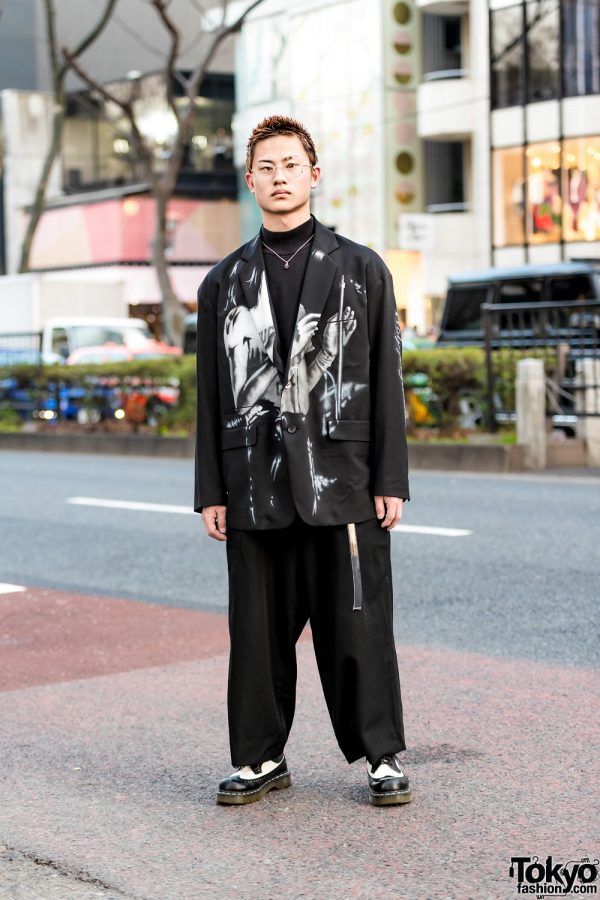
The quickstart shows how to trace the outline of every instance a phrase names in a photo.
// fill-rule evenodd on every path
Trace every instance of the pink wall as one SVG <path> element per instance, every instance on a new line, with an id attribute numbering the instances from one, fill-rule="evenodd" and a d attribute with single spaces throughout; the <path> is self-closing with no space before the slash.
<path id="1" fill-rule="evenodd" d="M 132 196 L 105 201 L 86 203 L 47 210 L 43 215 L 32 249 L 31 267 L 38 269 L 120 262 L 150 261 L 151 257 L 151 242 L 154 226 L 154 199 L 148 196 Z M 175 198 L 169 205 L 169 218 L 173 221 L 171 261 L 194 262 L 215 262 L 240 244 L 239 212 L 238 203 L 229 200 L 209 201 Z"/>

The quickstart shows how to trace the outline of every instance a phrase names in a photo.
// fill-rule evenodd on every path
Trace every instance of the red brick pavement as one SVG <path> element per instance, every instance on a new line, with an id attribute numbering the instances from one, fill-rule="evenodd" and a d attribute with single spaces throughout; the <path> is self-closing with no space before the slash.
<path id="1" fill-rule="evenodd" d="M 0 596 L 0 679 L 5 690 L 0 696 L 0 841 L 144 900 L 195 900 L 199 897 L 298 898 L 398 897 L 421 898 L 518 897 L 516 885 L 508 873 L 511 855 L 554 855 L 556 861 L 600 854 L 598 723 L 600 706 L 598 671 L 433 648 L 398 645 L 409 749 L 402 759 L 413 783 L 414 803 L 402 808 L 376 809 L 367 805 L 364 765 L 347 766 L 333 740 L 309 641 L 299 648 L 299 704 L 288 753 L 294 786 L 247 808 L 225 809 L 214 805 L 215 782 L 229 769 L 226 727 L 227 617 L 136 602 L 32 590 Z"/>

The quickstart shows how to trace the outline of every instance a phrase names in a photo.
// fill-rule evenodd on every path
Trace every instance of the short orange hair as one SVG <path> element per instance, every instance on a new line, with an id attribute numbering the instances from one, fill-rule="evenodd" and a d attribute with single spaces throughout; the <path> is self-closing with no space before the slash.
<path id="1" fill-rule="evenodd" d="M 278 115 L 274 115 L 265 118 L 254 128 L 249 138 L 246 149 L 246 170 L 251 171 L 254 153 L 257 143 L 275 135 L 297 135 L 307 153 L 311 166 L 316 165 L 318 160 L 313 140 L 310 134 L 299 121 L 291 117 Z"/>

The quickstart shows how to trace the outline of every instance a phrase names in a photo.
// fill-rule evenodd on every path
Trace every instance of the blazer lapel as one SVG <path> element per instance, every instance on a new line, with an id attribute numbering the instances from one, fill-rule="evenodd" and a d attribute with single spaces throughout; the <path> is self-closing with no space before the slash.
<path id="1" fill-rule="evenodd" d="M 268 288 L 259 233 L 253 240 L 246 244 L 242 253 L 242 264 L 238 270 L 238 275 L 245 303 L 248 308 L 257 332 L 264 349 L 270 360 L 276 367 L 283 380 L 285 366 L 280 351 L 280 338 Z"/>
<path id="2" fill-rule="evenodd" d="M 315 219 L 315 232 L 305 275 L 302 286 L 292 345 L 285 367 L 284 381 L 287 381 L 288 372 L 291 360 L 295 354 L 296 348 L 297 329 L 300 318 L 310 313 L 321 313 L 329 295 L 337 270 L 337 266 L 329 254 L 338 248 L 338 243 L 333 232 Z"/>

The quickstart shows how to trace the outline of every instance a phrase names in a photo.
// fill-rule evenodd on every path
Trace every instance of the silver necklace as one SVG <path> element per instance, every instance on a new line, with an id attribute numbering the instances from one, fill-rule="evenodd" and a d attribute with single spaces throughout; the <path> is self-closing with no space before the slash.
<path id="1" fill-rule="evenodd" d="M 287 269 L 289 268 L 289 264 L 297 254 L 302 249 L 311 241 L 314 235 L 311 234 L 308 240 L 303 243 L 292 255 L 287 261 L 263 241 L 262 242 L 263 246 L 279 258 L 285 264 L 283 268 Z"/>

